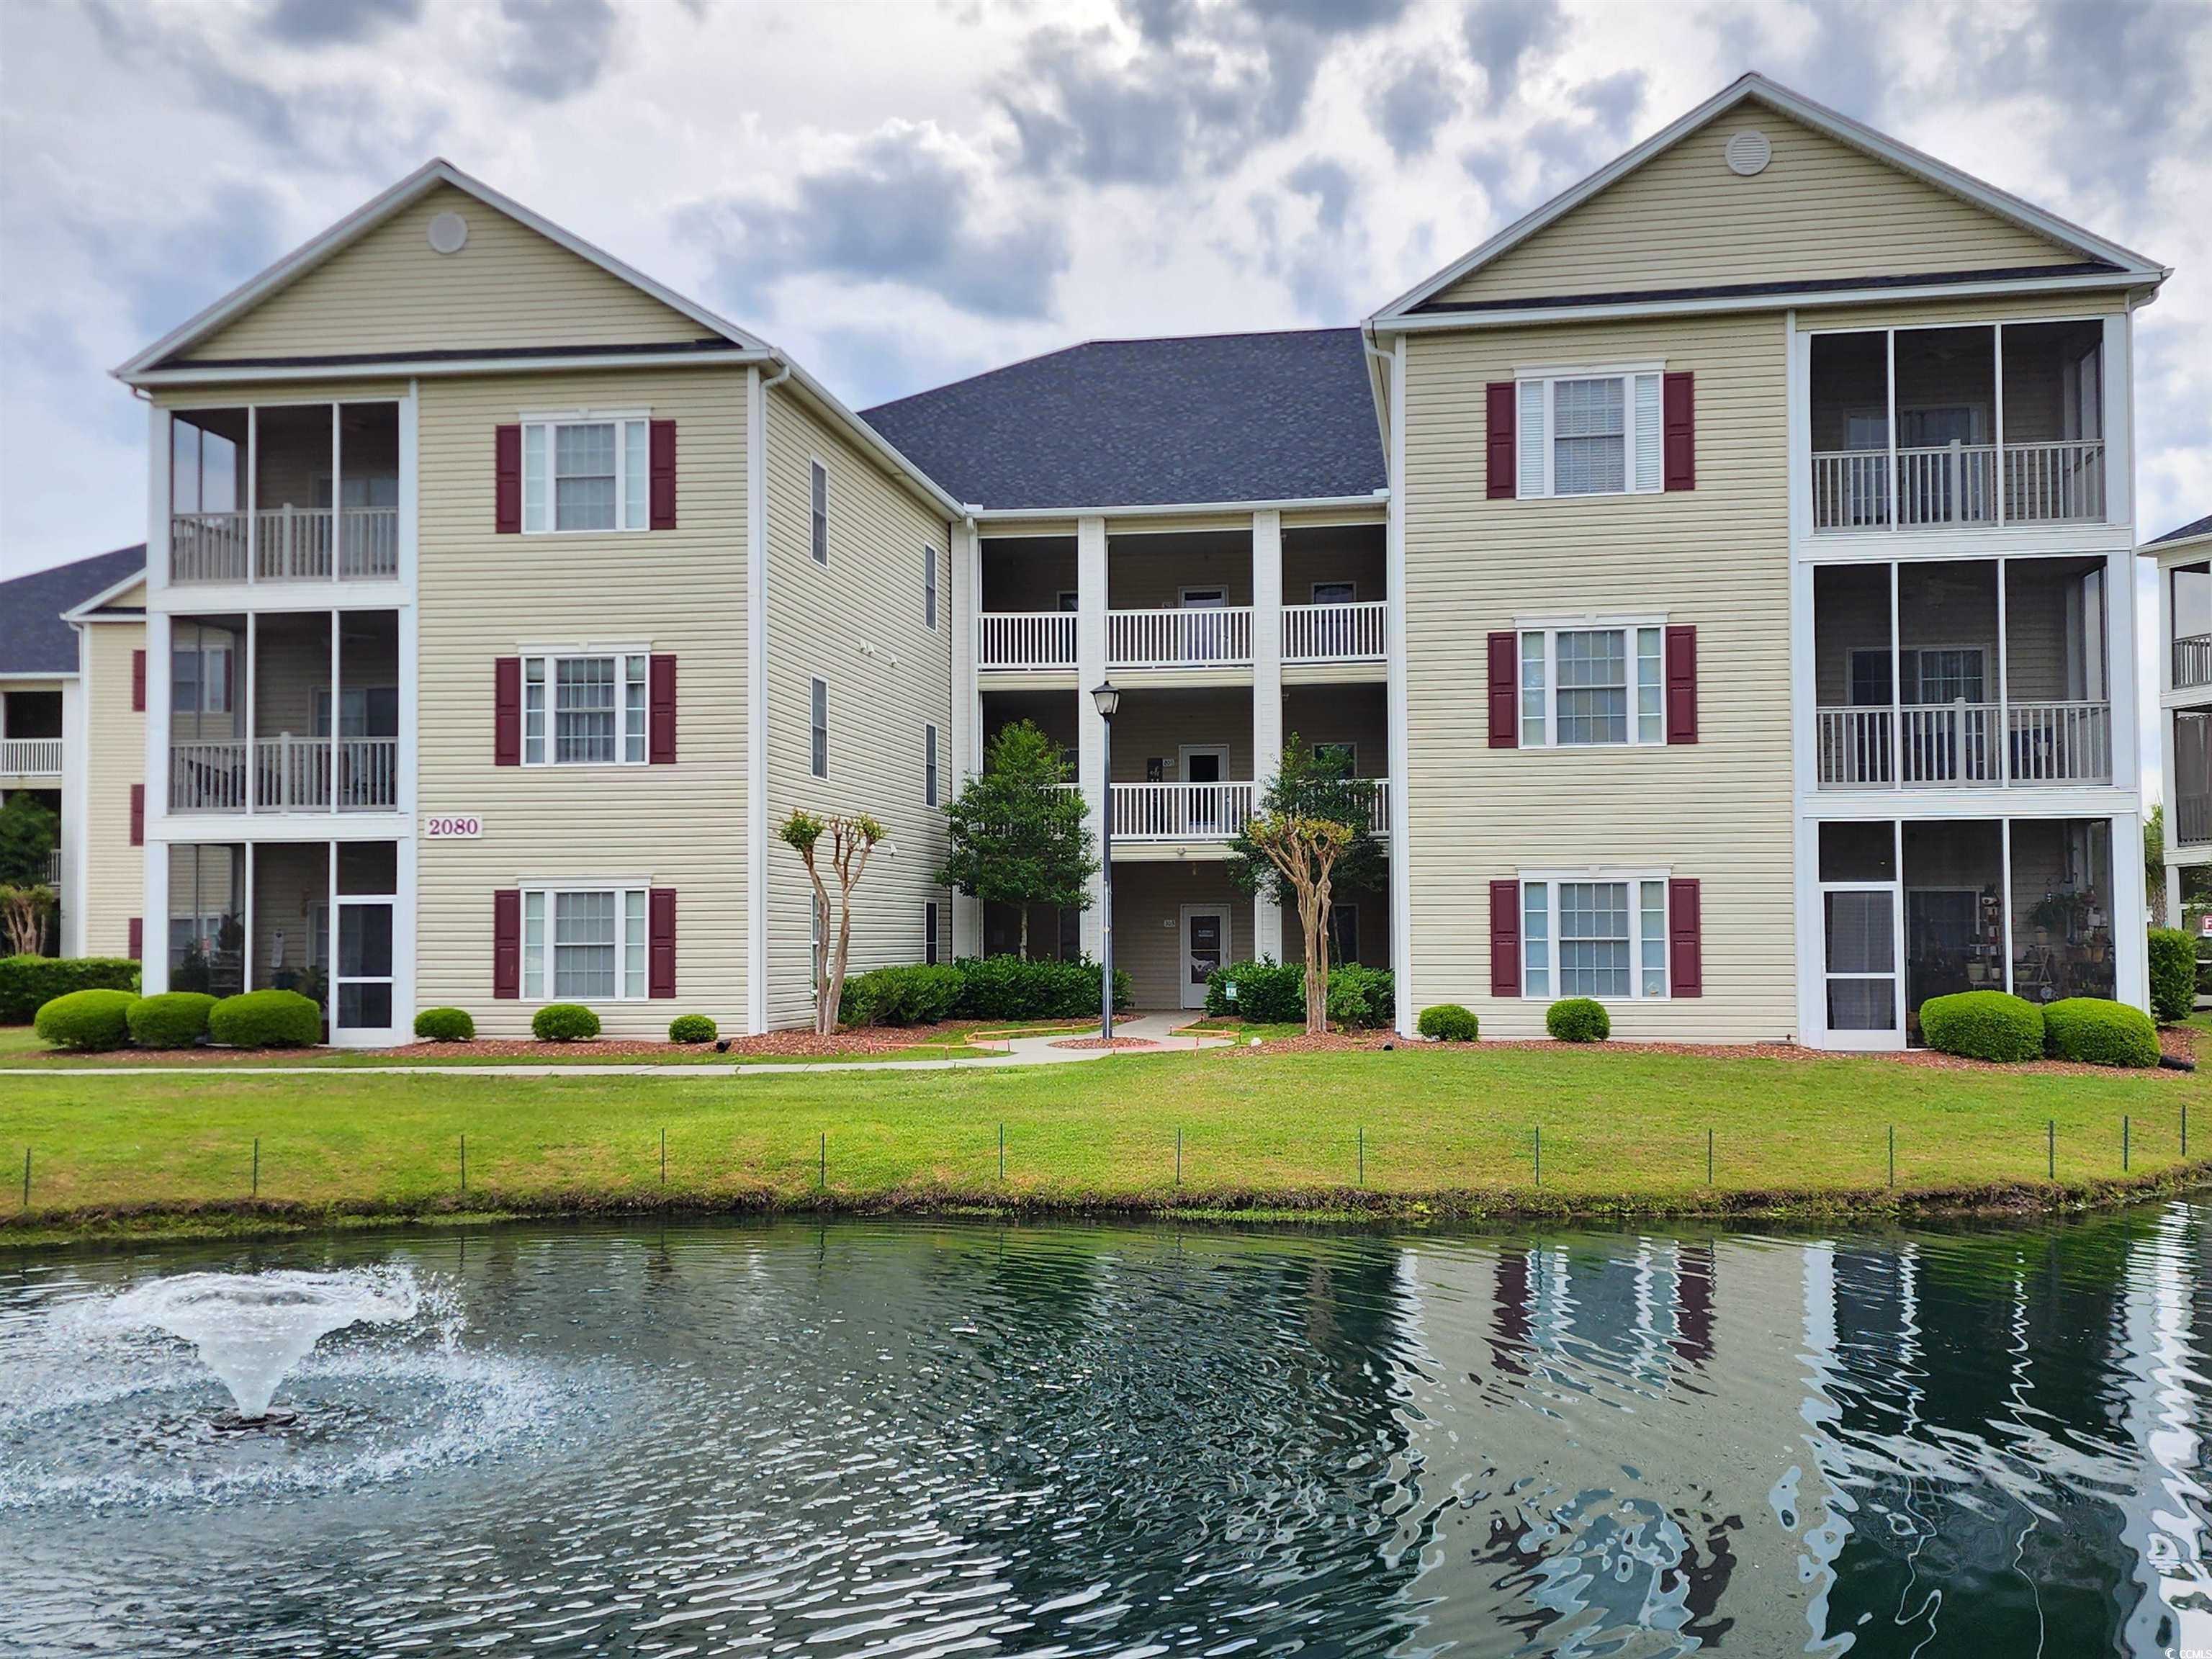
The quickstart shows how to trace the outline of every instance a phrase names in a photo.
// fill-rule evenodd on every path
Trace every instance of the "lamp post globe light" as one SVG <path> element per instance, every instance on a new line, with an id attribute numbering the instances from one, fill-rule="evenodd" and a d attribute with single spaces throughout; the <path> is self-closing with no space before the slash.
<path id="1" fill-rule="evenodd" d="M 1109 679 L 1093 690 L 1091 696 L 1103 723 L 1102 762 L 1103 804 L 1101 846 L 1102 966 L 1102 1038 L 1111 1047 L 1114 991 L 1113 903 L 1111 864 L 1111 763 L 1112 723 L 1121 695 Z"/>

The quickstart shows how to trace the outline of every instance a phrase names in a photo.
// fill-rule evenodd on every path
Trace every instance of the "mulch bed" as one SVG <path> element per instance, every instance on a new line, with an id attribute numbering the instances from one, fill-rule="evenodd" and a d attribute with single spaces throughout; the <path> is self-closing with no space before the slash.
<path id="1" fill-rule="evenodd" d="M 646 1061 L 716 1055 L 714 1044 L 674 1044 L 665 1040 L 599 1038 L 560 1044 L 516 1038 L 480 1038 L 467 1042 L 418 1042 L 364 1052 L 398 1061 L 433 1061 L 461 1059 L 492 1059 L 558 1063 L 570 1057 Z M 958 1044 L 974 1026 L 973 1021 L 902 1028 L 866 1028 L 821 1037 L 809 1031 L 785 1031 L 731 1039 L 726 1057 L 766 1056 L 794 1058 L 890 1054 L 925 1044 Z M 329 1048 L 257 1049 L 202 1047 L 172 1050 L 115 1049 L 99 1056 L 105 1062 L 147 1065 L 234 1064 L 242 1060 L 295 1060 L 331 1053 Z"/>

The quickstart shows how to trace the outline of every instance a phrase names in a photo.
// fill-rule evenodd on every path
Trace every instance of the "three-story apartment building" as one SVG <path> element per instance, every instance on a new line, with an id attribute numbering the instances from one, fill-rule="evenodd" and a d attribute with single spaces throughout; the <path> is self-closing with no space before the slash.
<path id="1" fill-rule="evenodd" d="M 2185 908 L 2204 907 L 2203 872 L 2212 865 L 2212 515 L 2187 523 L 2146 544 L 2142 552 L 2156 562 L 2160 660 L 2157 667 L 2163 776 L 2166 781 L 2167 814 L 2165 830 L 2165 914 L 2172 925 L 2182 926 Z"/>
<path id="2" fill-rule="evenodd" d="M 1396 968 L 1401 1029 L 1431 1002 L 1465 1001 L 1501 1035 L 1537 1033 L 1554 997 L 1599 996 L 1625 1036 L 1901 1046 L 1927 996 L 1984 985 L 2037 997 L 2144 994 L 2133 632 L 2130 319 L 2164 270 L 1757 77 L 1748 77 L 1374 314 L 1361 329 L 1091 343 L 854 415 L 783 354 L 449 167 L 434 162 L 122 368 L 151 399 L 145 915 L 166 919 L 148 983 L 300 984 L 326 996 L 340 1040 L 390 1041 L 421 1005 L 457 1002 L 504 1033 L 545 1000 L 590 1000 L 620 1033 L 657 1030 L 677 1001 L 750 1030 L 805 1022 L 811 996 L 810 889 L 771 829 L 793 805 L 872 811 L 890 825 L 898 856 L 871 869 L 855 965 L 1010 949 L 1022 922 L 937 889 L 945 800 L 1006 721 L 1031 719 L 1062 744 L 1097 830 L 1113 833 L 1113 905 L 1029 918 L 1032 949 L 1097 955 L 1107 928 L 1144 1006 L 1193 1006 L 1218 963 L 1297 951 L 1296 921 L 1230 884 L 1225 855 L 1293 732 L 1368 780 L 1389 888 L 1339 895 L 1336 952 Z"/>

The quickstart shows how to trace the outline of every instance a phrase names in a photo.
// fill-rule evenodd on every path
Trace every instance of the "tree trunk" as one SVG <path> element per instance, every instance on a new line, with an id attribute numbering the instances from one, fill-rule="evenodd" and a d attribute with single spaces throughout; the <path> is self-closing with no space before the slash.
<path id="1" fill-rule="evenodd" d="M 1327 1031 L 1328 985 L 1326 939 L 1320 920 L 1316 890 L 1310 887 L 1300 893 L 1301 921 L 1304 933 L 1306 1026 L 1307 1034 L 1320 1034 Z"/>
<path id="2" fill-rule="evenodd" d="M 1029 958 L 1030 904 L 1025 900 L 1019 906 L 1018 956 L 1025 963 Z"/>
<path id="3" fill-rule="evenodd" d="M 851 930 L 851 902 L 848 888 L 841 896 L 838 934 L 830 968 L 830 983 L 825 1002 L 825 1020 L 823 1035 L 834 1034 L 837 1026 L 848 954 Z"/>

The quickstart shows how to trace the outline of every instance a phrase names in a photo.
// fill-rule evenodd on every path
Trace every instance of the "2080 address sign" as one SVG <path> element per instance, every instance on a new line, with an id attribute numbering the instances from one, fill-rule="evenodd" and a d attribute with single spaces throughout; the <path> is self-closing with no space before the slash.
<path id="1" fill-rule="evenodd" d="M 471 839 L 478 837 L 482 832 L 482 821 L 479 816 L 470 814 L 432 815 L 424 819 L 424 839 Z"/>

